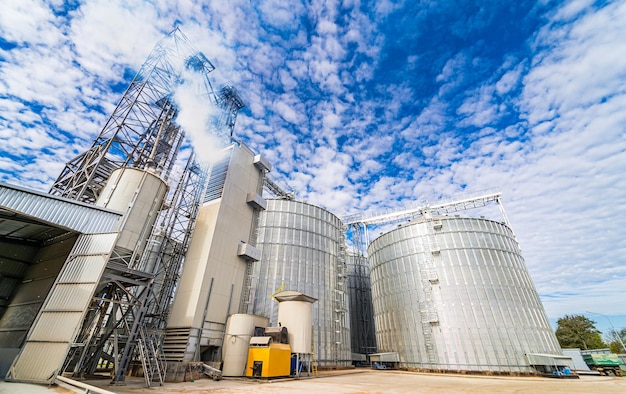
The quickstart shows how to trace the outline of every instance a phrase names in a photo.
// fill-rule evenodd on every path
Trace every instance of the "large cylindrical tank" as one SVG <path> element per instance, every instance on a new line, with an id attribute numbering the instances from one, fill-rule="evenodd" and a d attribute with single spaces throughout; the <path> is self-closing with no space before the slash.
<path id="1" fill-rule="evenodd" d="M 335 215 L 324 209 L 307 203 L 289 200 L 271 199 L 267 201 L 267 209 L 260 214 L 257 247 L 262 250 L 262 259 L 254 264 L 251 288 L 254 296 L 252 313 L 270 317 L 270 324 L 275 327 L 278 322 L 278 304 L 271 296 L 275 293 L 284 289 L 298 291 L 319 300 L 312 306 L 313 340 L 318 366 L 347 366 L 351 364 L 349 325 L 345 263 L 343 251 L 343 235 L 341 222 Z"/>
<path id="2" fill-rule="evenodd" d="M 224 341 L 222 352 L 222 358 L 223 362 L 222 373 L 223 376 L 245 376 L 250 339 L 255 333 L 255 328 L 264 328 L 268 326 L 269 319 L 265 317 L 246 314 L 234 314 L 229 316 L 226 323 Z"/>
<path id="3" fill-rule="evenodd" d="M 451 217 L 436 217 L 402 225 L 375 239 L 368 248 L 371 267 L 371 280 L 378 348 L 379 352 L 399 352 L 401 363 L 407 368 L 446 370 L 512 372 L 533 372 L 524 354 L 529 353 L 562 354 L 558 343 L 528 272 L 512 231 L 504 224 L 486 219 Z"/>
<path id="4" fill-rule="evenodd" d="M 137 251 L 142 252 L 149 237 L 168 189 L 166 182 L 154 173 L 144 170 L 132 168 L 120 168 L 113 171 L 97 200 L 95 205 L 126 213 L 120 230 L 120 236 L 116 245 L 129 251 Z"/>

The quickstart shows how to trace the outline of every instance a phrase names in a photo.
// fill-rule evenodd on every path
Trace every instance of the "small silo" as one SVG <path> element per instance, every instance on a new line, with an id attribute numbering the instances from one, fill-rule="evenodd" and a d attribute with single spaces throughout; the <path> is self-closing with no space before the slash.
<path id="1" fill-rule="evenodd" d="M 529 274 L 512 231 L 504 224 L 486 219 L 451 217 L 424 218 L 399 226 L 374 240 L 368 248 L 371 267 L 371 280 L 378 348 L 378 352 L 398 352 L 401 365 L 410 368 L 436 370 L 511 372 L 533 372 L 525 355 L 535 353 L 561 355 L 561 351 Z"/>
<path id="2" fill-rule="evenodd" d="M 243 314 L 234 314 L 229 316 L 226 323 L 224 341 L 222 352 L 222 358 L 223 362 L 222 371 L 222 375 L 227 377 L 236 376 L 245 376 L 247 359 L 250 340 L 255 334 L 260 329 L 266 329 L 269 320 L 265 317 Z"/>
<path id="3" fill-rule="evenodd" d="M 250 286 L 253 296 L 250 313 L 269 317 L 271 326 L 278 326 L 278 304 L 271 295 L 287 289 L 303 293 L 319 300 L 312 305 L 313 325 L 312 345 L 318 365 L 322 367 L 338 367 L 349 366 L 351 362 L 346 274 L 342 225 L 339 219 L 327 210 L 304 202 L 278 199 L 269 199 L 267 203 L 267 209 L 261 213 L 259 222 L 257 247 L 262 250 L 262 256 L 259 262 L 254 263 Z"/>

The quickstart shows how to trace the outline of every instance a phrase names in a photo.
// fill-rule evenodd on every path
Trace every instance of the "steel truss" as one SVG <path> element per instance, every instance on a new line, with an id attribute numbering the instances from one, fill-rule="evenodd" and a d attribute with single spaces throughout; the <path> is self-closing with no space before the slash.
<path id="1" fill-rule="evenodd" d="M 264 187 L 269 193 L 275 197 L 290 200 L 295 200 L 295 193 L 292 191 L 288 192 L 286 191 L 274 181 L 268 177 L 265 177 L 264 183 Z"/>
<path id="2" fill-rule="evenodd" d="M 144 250 L 115 249 L 95 293 L 86 318 L 61 371 L 81 377 L 105 370 L 110 372 L 113 384 L 122 383 L 133 365 L 141 365 L 147 386 L 157 381 L 163 383 L 166 362 L 162 352 L 164 329 L 194 226 L 207 171 L 198 165 L 192 149 L 181 149 L 186 146 L 184 131 L 174 122 L 178 111 L 173 95 L 177 87 L 190 73 L 202 78 L 205 91 L 216 110 L 209 110 L 216 115 L 210 120 L 206 130 L 225 145 L 230 143 L 237 113 L 243 104 L 234 88 L 228 85 L 215 93 L 208 75 L 215 68 L 202 53 L 195 50 L 180 30 L 176 29 L 157 44 L 137 74 L 91 147 L 68 163 L 50 190 L 51 194 L 91 203 L 96 202 L 110 174 L 117 168 L 130 167 L 153 170 L 171 186 Z M 179 159 L 178 154 L 184 151 L 189 152 L 186 161 Z"/>
<path id="3" fill-rule="evenodd" d="M 504 221 L 507 226 L 509 225 L 508 220 L 501 203 L 501 192 L 492 191 L 478 193 L 474 195 L 468 195 L 453 199 L 449 201 L 441 201 L 433 205 L 426 202 L 422 205 L 410 208 L 398 210 L 391 210 L 384 212 L 376 213 L 366 216 L 361 213 L 346 216 L 343 219 L 344 224 L 349 225 L 359 223 L 365 225 L 377 225 L 394 223 L 421 216 L 425 214 L 444 214 L 483 207 L 492 202 L 496 202 L 499 206 Z"/>

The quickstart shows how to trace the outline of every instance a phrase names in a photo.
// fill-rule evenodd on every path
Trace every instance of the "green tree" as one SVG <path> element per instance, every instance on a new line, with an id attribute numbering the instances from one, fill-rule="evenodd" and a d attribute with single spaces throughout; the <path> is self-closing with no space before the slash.
<path id="1" fill-rule="evenodd" d="M 618 354 L 622 354 L 626 353 L 626 349 L 622 348 L 622 344 L 626 342 L 626 328 L 622 328 L 621 330 L 611 330 L 607 338 L 609 344 L 608 346 L 612 353 Z M 618 341 L 618 335 L 620 339 L 621 337 L 622 343 Z"/>
<path id="2" fill-rule="evenodd" d="M 607 346 L 602 340 L 600 331 L 595 326 L 595 322 L 582 315 L 566 315 L 557 321 L 557 325 L 556 336 L 562 348 L 569 348 L 592 349 L 606 348 Z"/>

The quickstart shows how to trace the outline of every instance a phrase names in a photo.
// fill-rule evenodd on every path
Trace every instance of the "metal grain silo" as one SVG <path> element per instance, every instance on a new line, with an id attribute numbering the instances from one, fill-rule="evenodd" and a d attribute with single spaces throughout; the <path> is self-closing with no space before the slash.
<path id="1" fill-rule="evenodd" d="M 267 203 L 267 209 L 261 213 L 259 222 L 257 248 L 262 249 L 262 259 L 254 265 L 249 285 L 253 295 L 248 313 L 270 317 L 270 326 L 278 326 L 278 304 L 271 295 L 285 289 L 297 291 L 318 299 L 312 307 L 313 319 L 313 346 L 318 365 L 322 367 L 347 366 L 351 363 L 349 324 L 346 288 L 346 278 L 343 235 L 341 222 L 335 215 L 324 209 L 307 203 L 292 200 L 270 199 Z"/>
<path id="2" fill-rule="evenodd" d="M 436 217 L 423 219 L 400 226 L 374 240 L 368 249 L 371 266 L 371 280 L 378 348 L 380 352 L 398 352 L 402 366 L 410 368 L 437 370 L 512 372 L 533 372 L 525 354 L 562 354 L 512 232 L 506 225 L 491 220 L 454 217 Z"/>

